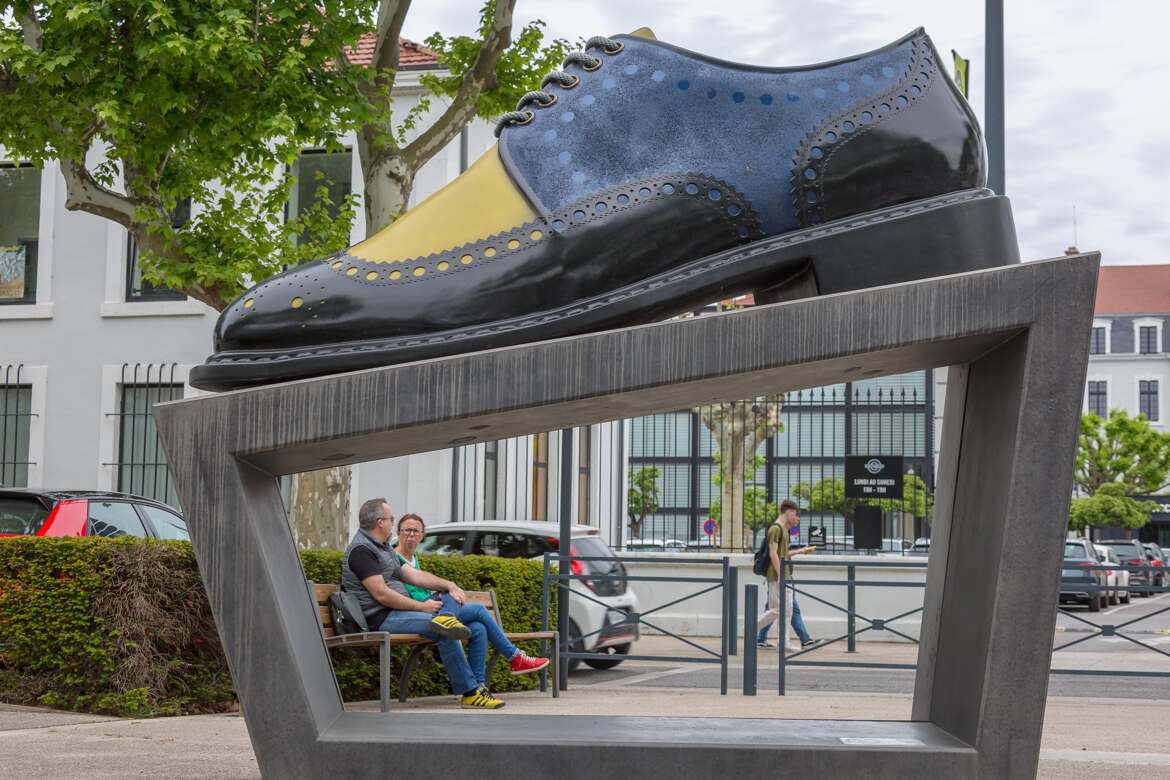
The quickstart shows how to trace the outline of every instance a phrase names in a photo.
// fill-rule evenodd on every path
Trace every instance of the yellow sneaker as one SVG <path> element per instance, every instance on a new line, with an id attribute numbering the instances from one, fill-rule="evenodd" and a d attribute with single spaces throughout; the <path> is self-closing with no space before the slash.
<path id="1" fill-rule="evenodd" d="M 452 615 L 438 615 L 430 621 L 430 630 L 441 639 L 448 639 L 465 640 L 470 638 L 470 630 Z"/>
<path id="2" fill-rule="evenodd" d="M 461 707 L 469 709 L 487 709 L 492 710 L 501 708 L 505 706 L 505 702 L 495 697 L 488 691 L 484 688 L 479 688 L 461 697 Z"/>

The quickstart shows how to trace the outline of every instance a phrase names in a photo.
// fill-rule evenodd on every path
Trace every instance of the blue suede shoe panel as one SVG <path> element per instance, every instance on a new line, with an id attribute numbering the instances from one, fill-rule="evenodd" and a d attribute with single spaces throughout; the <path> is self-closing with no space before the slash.
<path id="1" fill-rule="evenodd" d="M 886 49 L 838 63 L 801 69 L 768 71 L 714 62 L 654 41 L 618 35 L 625 48 L 614 56 L 595 51 L 603 65 L 593 72 L 571 69 L 582 81 L 574 88 L 549 87 L 558 99 L 550 108 L 534 107 L 535 117 L 529 124 L 505 128 L 500 141 L 503 159 L 537 206 L 545 215 L 593 193 L 626 181 L 677 171 L 691 171 L 729 182 L 748 198 L 760 216 L 763 232 L 772 235 L 799 227 L 792 203 L 792 168 L 801 142 L 823 122 L 857 104 L 887 92 L 906 76 L 912 61 L 912 39 Z"/>

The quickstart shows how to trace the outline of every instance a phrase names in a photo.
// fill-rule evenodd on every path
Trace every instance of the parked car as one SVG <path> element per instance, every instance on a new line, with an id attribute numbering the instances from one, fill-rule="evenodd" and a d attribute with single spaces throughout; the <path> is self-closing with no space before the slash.
<path id="1" fill-rule="evenodd" d="M 0 536 L 92 536 L 115 537 L 128 536 L 157 538 L 169 540 L 188 540 L 188 531 L 182 516 L 165 504 L 141 496 L 105 491 L 79 490 L 0 489 Z"/>
<path id="2" fill-rule="evenodd" d="M 930 548 L 930 538 L 918 538 L 906 552 L 907 555 L 912 556 L 929 556 Z"/>
<path id="3" fill-rule="evenodd" d="M 1122 565 L 1129 568 L 1130 582 L 1131 587 L 1148 587 L 1152 582 L 1149 569 L 1136 569 L 1131 567 L 1146 567 L 1149 563 L 1146 550 L 1138 540 L 1128 539 L 1111 539 L 1098 541 L 1100 545 L 1112 548 L 1117 555 Z M 1147 597 L 1152 594 L 1146 591 L 1136 590 L 1131 593 L 1140 597 Z"/>
<path id="4" fill-rule="evenodd" d="M 1126 580 L 1123 585 L 1129 585 L 1129 573 L 1118 558 L 1112 547 L 1105 547 L 1101 545 L 1093 545 L 1093 549 L 1101 561 L 1101 565 L 1110 567 L 1106 571 L 1106 583 L 1109 587 L 1109 603 L 1121 603 L 1121 595 L 1126 596 L 1126 603 L 1129 603 L 1129 591 L 1122 592 L 1122 579 Z"/>
<path id="5" fill-rule="evenodd" d="M 596 669 L 610 669 L 617 666 L 639 636 L 639 623 L 628 621 L 629 615 L 639 613 L 639 601 L 624 579 L 604 580 L 572 580 L 571 590 L 581 595 L 570 599 L 570 645 L 575 652 L 608 653 L 610 658 L 585 660 L 586 665 Z M 447 554 L 488 555 L 506 558 L 540 558 L 546 552 L 558 552 L 560 527 L 556 523 L 532 522 L 485 521 L 443 524 L 429 527 L 417 551 L 423 554 Z M 572 574 L 626 575 L 625 567 L 600 537 L 597 528 L 581 525 L 573 525 L 570 554 L 588 557 L 606 557 L 614 560 L 583 561 L 571 560 Z M 569 661 L 570 671 L 578 666 L 577 658 Z"/>
<path id="6" fill-rule="evenodd" d="M 629 552 L 670 552 L 685 551 L 689 545 L 684 541 L 672 538 L 664 539 L 652 539 L 636 538 L 627 540 L 624 544 L 622 550 Z"/>
<path id="7" fill-rule="evenodd" d="M 1119 558 L 1113 548 L 1102 545 L 1093 545 L 1103 565 L 1110 566 L 1109 573 L 1111 587 L 1116 588 L 1112 593 L 1112 603 L 1120 603 L 1129 604 L 1132 600 L 1128 589 L 1130 577 L 1128 569 L 1122 566 Z"/>
<path id="8" fill-rule="evenodd" d="M 1164 587 L 1170 577 L 1167 560 L 1163 554 L 1161 549 L 1157 544 L 1151 543 L 1146 543 L 1142 545 L 1146 551 L 1150 566 L 1155 567 L 1151 572 L 1151 578 L 1155 587 Z"/>
<path id="9" fill-rule="evenodd" d="M 1094 545 L 1088 539 L 1070 539 L 1065 541 L 1065 547 L 1059 598 L 1059 602 L 1076 602 L 1086 604 L 1090 612 L 1097 612 L 1108 603 L 1106 570 L 1098 568 L 1101 564 Z"/>

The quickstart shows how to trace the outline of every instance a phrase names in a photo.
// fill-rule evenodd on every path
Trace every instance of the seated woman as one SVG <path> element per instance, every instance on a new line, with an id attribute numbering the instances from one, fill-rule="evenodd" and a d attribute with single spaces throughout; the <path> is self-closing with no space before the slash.
<path id="1" fill-rule="evenodd" d="M 471 631 L 467 652 L 468 661 L 480 687 L 486 687 L 486 659 L 488 642 L 502 656 L 509 660 L 511 674 L 516 675 L 538 672 L 549 664 L 548 658 L 533 658 L 527 655 L 508 640 L 499 625 L 481 604 L 466 603 L 456 608 L 455 617 Z M 419 515 L 407 512 L 397 522 L 397 540 L 394 550 L 401 562 L 417 569 L 421 569 L 416 552 L 425 534 L 425 523 Z M 418 586 L 405 583 L 409 595 L 417 601 L 443 600 L 444 595 Z"/>

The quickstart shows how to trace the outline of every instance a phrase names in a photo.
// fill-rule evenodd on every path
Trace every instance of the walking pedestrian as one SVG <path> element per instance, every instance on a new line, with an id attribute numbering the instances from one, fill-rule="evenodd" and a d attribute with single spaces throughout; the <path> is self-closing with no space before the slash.
<path id="1" fill-rule="evenodd" d="M 782 594 L 779 585 L 779 574 L 783 560 L 785 581 L 790 580 L 792 576 L 792 567 L 790 559 L 796 555 L 805 554 L 813 551 L 816 547 L 809 546 L 794 550 L 790 549 L 788 529 L 795 526 L 799 521 L 799 506 L 789 498 L 781 503 L 779 516 L 769 529 L 766 538 L 770 561 L 766 576 L 767 580 L 767 609 L 759 618 L 759 630 L 764 633 L 780 616 L 780 599 L 785 598 L 785 611 L 791 614 L 793 608 L 792 591 L 790 587 L 784 587 Z M 788 624 L 786 620 L 781 633 L 783 645 L 787 648 L 788 634 Z"/>

